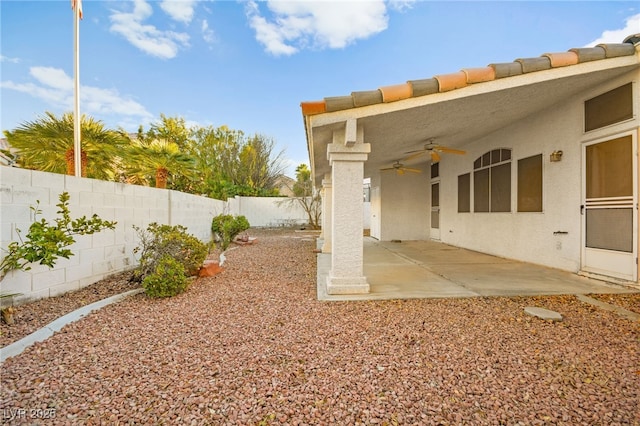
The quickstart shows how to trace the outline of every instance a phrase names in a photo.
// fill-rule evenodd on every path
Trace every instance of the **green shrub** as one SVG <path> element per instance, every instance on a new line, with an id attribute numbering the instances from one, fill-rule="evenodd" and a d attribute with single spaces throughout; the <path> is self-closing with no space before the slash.
<path id="1" fill-rule="evenodd" d="M 10 270 L 22 270 L 27 271 L 31 269 L 30 264 L 37 262 L 52 268 L 59 257 L 70 258 L 74 254 L 68 247 L 75 242 L 75 235 L 90 235 L 106 229 L 115 229 L 116 222 L 102 220 L 95 214 L 90 218 L 83 216 L 72 220 L 68 206 L 70 197 L 66 191 L 59 195 L 60 202 L 56 206 L 60 209 L 57 211 L 58 217 L 51 223 L 43 218 L 38 221 L 37 217 L 42 214 L 37 200 L 36 206 L 31 208 L 34 214 L 34 222 L 30 225 L 28 233 L 23 241 L 20 229 L 15 229 L 21 242 L 13 241 L 8 245 L 7 253 L 0 263 L 0 279 Z"/>
<path id="2" fill-rule="evenodd" d="M 140 244 L 133 252 L 140 252 L 140 262 L 138 267 L 134 272 L 133 279 L 139 281 L 143 280 L 156 269 L 160 261 L 165 255 L 174 259 L 182 265 L 185 276 L 191 276 L 197 273 L 208 253 L 208 246 L 200 240 L 186 232 L 187 228 L 180 225 L 173 226 L 167 225 L 160 225 L 154 222 L 149 225 L 145 231 L 135 226 L 134 227 L 140 238 Z"/>
<path id="3" fill-rule="evenodd" d="M 188 283 L 183 264 L 169 255 L 165 254 L 159 259 L 155 268 L 152 273 L 146 276 L 142 282 L 145 293 L 150 297 L 158 298 L 174 296 L 183 292 L 187 289 Z"/>
<path id="4" fill-rule="evenodd" d="M 241 232 L 250 228 L 250 225 L 246 217 L 241 215 L 237 216 L 233 216 L 228 214 L 221 214 L 213 218 L 212 225 L 212 230 L 217 236 L 220 241 L 221 247 L 223 251 L 227 249 L 233 239 Z"/>

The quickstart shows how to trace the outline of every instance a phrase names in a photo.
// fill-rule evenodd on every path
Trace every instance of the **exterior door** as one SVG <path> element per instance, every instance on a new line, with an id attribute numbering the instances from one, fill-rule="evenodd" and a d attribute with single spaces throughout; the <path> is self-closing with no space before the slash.
<path id="1" fill-rule="evenodd" d="M 431 222 L 430 237 L 431 239 L 440 240 L 440 187 L 440 182 L 433 182 L 431 185 Z"/>
<path id="2" fill-rule="evenodd" d="M 585 144 L 583 150 L 584 174 L 582 216 L 583 227 L 582 250 L 582 267 L 584 271 L 631 281 L 637 281 L 638 214 L 637 207 L 638 198 L 637 177 L 637 141 L 632 133 Z"/>

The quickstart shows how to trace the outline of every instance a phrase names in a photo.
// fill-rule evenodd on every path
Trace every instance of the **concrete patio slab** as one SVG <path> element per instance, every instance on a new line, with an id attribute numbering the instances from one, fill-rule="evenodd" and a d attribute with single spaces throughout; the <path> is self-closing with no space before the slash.
<path id="1" fill-rule="evenodd" d="M 318 300 L 366 300 L 498 296 L 522 296 L 599 293 L 606 294 L 639 292 L 633 288 L 588 278 L 569 272 L 497 257 L 432 241 L 380 242 L 371 237 L 364 237 L 364 273 L 370 285 L 370 293 L 358 295 L 328 295 L 326 291 L 326 277 L 331 267 L 331 255 L 323 253 L 318 254 Z M 322 241 L 318 239 L 318 247 L 322 247 Z"/>

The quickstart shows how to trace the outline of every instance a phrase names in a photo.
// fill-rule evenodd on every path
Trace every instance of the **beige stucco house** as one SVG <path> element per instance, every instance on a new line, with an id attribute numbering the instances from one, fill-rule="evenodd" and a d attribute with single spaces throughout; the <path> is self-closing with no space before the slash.
<path id="1" fill-rule="evenodd" d="M 362 208 L 362 178 L 371 179 L 371 236 L 383 241 L 432 239 L 465 248 L 578 273 L 593 274 L 609 279 L 638 283 L 638 191 L 639 182 L 638 140 L 640 128 L 640 35 L 632 35 L 619 44 L 607 44 L 500 63 L 373 90 L 301 104 L 314 183 L 323 190 L 323 252 L 331 253 L 331 269 L 326 283 L 328 294 L 366 293 L 370 290 L 363 269 Z"/>

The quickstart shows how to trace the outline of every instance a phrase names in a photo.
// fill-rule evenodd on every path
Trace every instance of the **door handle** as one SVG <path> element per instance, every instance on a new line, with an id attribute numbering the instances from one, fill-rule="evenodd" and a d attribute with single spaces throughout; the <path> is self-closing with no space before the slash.
<path id="1" fill-rule="evenodd" d="M 584 213 L 585 205 L 581 205 L 580 208 L 580 214 L 583 215 L 584 215 Z"/>

